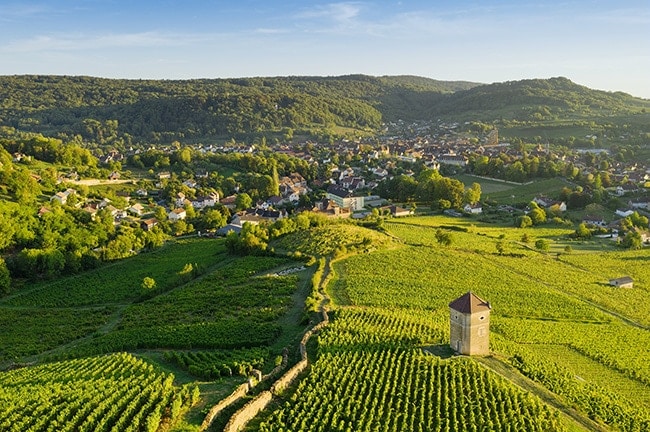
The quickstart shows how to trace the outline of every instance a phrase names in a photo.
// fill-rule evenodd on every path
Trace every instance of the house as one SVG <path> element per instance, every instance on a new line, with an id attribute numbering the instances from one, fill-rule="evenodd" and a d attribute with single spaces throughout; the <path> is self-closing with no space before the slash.
<path id="1" fill-rule="evenodd" d="M 388 176 L 388 174 L 389 174 L 387 170 L 383 168 L 376 168 L 372 170 L 372 174 L 380 178 L 384 178 Z"/>
<path id="2" fill-rule="evenodd" d="M 265 222 L 264 218 L 254 213 L 238 213 L 233 216 L 231 223 L 236 225 L 243 226 L 245 222 L 254 225 L 258 225 L 263 222 Z"/>
<path id="3" fill-rule="evenodd" d="M 110 206 L 111 200 L 109 199 L 104 197 L 97 205 L 98 209 L 102 209 L 107 207 L 109 204 Z"/>
<path id="4" fill-rule="evenodd" d="M 632 209 L 643 209 L 650 210 L 650 198 L 636 198 L 638 199 L 630 200 L 628 203 Z"/>
<path id="5" fill-rule="evenodd" d="M 108 177 L 109 180 L 118 180 L 120 177 L 120 173 L 116 171 L 114 171 L 110 173 Z"/>
<path id="6" fill-rule="evenodd" d="M 141 216 L 142 215 L 144 210 L 144 206 L 143 205 L 139 203 L 135 203 L 127 209 L 128 212 L 137 216 Z"/>
<path id="7" fill-rule="evenodd" d="M 42 205 L 39 210 L 37 214 L 39 218 L 45 214 L 50 212 L 52 211 Z"/>
<path id="8" fill-rule="evenodd" d="M 127 215 L 125 210 L 121 210 L 111 205 L 107 205 L 109 206 L 106 206 L 106 209 L 113 218 L 119 219 L 123 218 Z"/>
<path id="9" fill-rule="evenodd" d="M 602 217 L 598 216 L 586 215 L 587 216 L 583 217 L 582 222 L 586 225 L 590 225 L 599 227 L 603 227 L 603 228 L 607 226 L 607 224 L 606 220 Z"/>
<path id="10" fill-rule="evenodd" d="M 158 223 L 157 219 L 153 218 L 149 218 L 149 219 L 142 220 L 140 224 L 141 228 L 145 231 L 149 231 L 155 227 Z"/>
<path id="11" fill-rule="evenodd" d="M 534 197 L 533 201 L 541 207 L 545 208 L 550 207 L 553 203 L 555 201 L 548 197 L 542 195 Z"/>
<path id="12" fill-rule="evenodd" d="M 634 210 L 628 209 L 617 209 L 615 212 L 616 215 L 621 217 L 625 218 L 634 214 Z"/>
<path id="13" fill-rule="evenodd" d="M 219 201 L 219 197 L 217 193 L 212 193 L 208 195 L 200 196 L 195 199 L 191 201 L 192 206 L 197 209 L 200 209 L 208 207 L 214 207 Z"/>
<path id="14" fill-rule="evenodd" d="M 231 210 L 237 209 L 236 208 L 236 195 L 231 195 L 229 196 L 224 198 L 220 201 L 223 206 Z"/>
<path id="15" fill-rule="evenodd" d="M 238 234 L 242 231 L 242 226 L 238 224 L 232 223 L 229 224 L 219 229 L 218 229 L 216 233 L 217 235 L 221 236 L 225 236 L 232 231 Z"/>
<path id="16" fill-rule="evenodd" d="M 463 207 L 464 212 L 471 214 L 482 214 L 482 206 L 480 203 L 476 203 L 472 204 L 468 203 Z"/>
<path id="17" fill-rule="evenodd" d="M 449 165 L 464 167 L 466 166 L 468 161 L 467 157 L 450 153 L 451 154 L 444 154 L 439 156 L 438 159 L 439 163 Z"/>
<path id="18" fill-rule="evenodd" d="M 187 215 L 185 209 L 181 208 L 176 208 L 168 213 L 168 217 L 171 222 L 174 222 L 185 219 Z"/>
<path id="19" fill-rule="evenodd" d="M 264 202 L 259 205 L 258 206 L 265 209 L 274 208 L 276 208 L 286 202 L 285 199 L 277 195 L 275 195 L 270 197 Z"/>
<path id="20" fill-rule="evenodd" d="M 365 181 L 363 178 L 357 177 L 346 177 L 340 180 L 340 185 L 344 188 L 350 190 L 354 190 L 359 189 L 365 187 Z"/>
<path id="21" fill-rule="evenodd" d="M 389 212 L 393 217 L 397 217 L 408 216 L 412 214 L 412 212 L 411 211 L 395 205 L 391 205 L 389 206 L 385 206 L 380 208 L 380 210 Z"/>
<path id="22" fill-rule="evenodd" d="M 96 217 L 98 210 L 98 206 L 95 204 L 90 204 L 83 208 L 83 211 L 89 214 L 92 221 L 93 220 L 94 221 Z"/>
<path id="23" fill-rule="evenodd" d="M 633 288 L 633 280 L 632 278 L 628 276 L 624 276 L 624 277 L 615 278 L 609 280 L 609 285 L 621 288 Z"/>
<path id="24" fill-rule="evenodd" d="M 158 173 L 158 179 L 161 180 L 166 179 L 170 179 L 171 177 L 171 173 L 167 171 L 162 172 Z"/>
<path id="25" fill-rule="evenodd" d="M 635 184 L 629 182 L 622 185 L 617 186 L 616 191 L 616 195 L 621 196 L 638 191 L 639 187 Z"/>
<path id="26" fill-rule="evenodd" d="M 193 180 L 191 179 L 187 179 L 189 180 L 185 180 L 182 184 L 187 187 L 192 189 L 196 187 L 197 183 Z"/>
<path id="27" fill-rule="evenodd" d="M 177 207 L 181 207 L 185 205 L 186 197 L 184 193 L 183 192 L 179 192 L 175 195 L 174 199 L 174 203 Z"/>
<path id="28" fill-rule="evenodd" d="M 355 196 L 347 190 L 339 186 L 335 185 L 331 185 L 327 190 L 326 198 L 330 199 L 336 202 L 340 207 L 344 208 L 348 208 L 353 211 L 362 209 L 364 205 L 364 196 Z"/>
<path id="29" fill-rule="evenodd" d="M 470 291 L 449 303 L 450 313 L 450 345 L 453 350 L 460 354 L 469 355 L 489 355 L 489 321 L 491 309 L 490 303 L 483 300 Z"/>
<path id="30" fill-rule="evenodd" d="M 76 194 L 76 190 L 69 188 L 64 191 L 58 192 L 53 196 L 50 199 L 50 201 L 56 201 L 60 203 L 61 205 L 65 205 L 66 204 L 69 197 L 70 196 Z"/>
<path id="31" fill-rule="evenodd" d="M 325 198 L 325 199 L 317 201 L 312 209 L 313 212 L 323 214 L 328 217 L 341 218 L 349 218 L 352 212 L 347 208 L 341 208 L 335 201 Z"/>
<path id="32" fill-rule="evenodd" d="M 67 199 L 68 195 L 63 192 L 57 192 L 55 195 L 50 198 L 50 201 L 57 201 L 59 204 L 64 205 L 67 203 Z"/>

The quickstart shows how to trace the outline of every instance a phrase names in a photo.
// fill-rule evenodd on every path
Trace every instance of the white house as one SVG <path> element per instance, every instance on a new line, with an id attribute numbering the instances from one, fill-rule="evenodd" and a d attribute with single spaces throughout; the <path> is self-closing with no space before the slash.
<path id="1" fill-rule="evenodd" d="M 50 199 L 50 201 L 56 201 L 60 203 L 61 205 L 65 205 L 69 196 L 72 195 L 76 194 L 76 190 L 69 188 L 64 191 L 60 192 L 58 192 L 53 196 Z"/>
<path id="2" fill-rule="evenodd" d="M 624 218 L 630 216 L 634 213 L 634 211 L 630 209 L 617 209 L 615 212 L 616 215 Z"/>
<path id="3" fill-rule="evenodd" d="M 187 215 L 185 209 L 181 208 L 176 208 L 168 213 L 168 217 L 171 222 L 175 222 L 176 221 L 185 219 Z"/>
<path id="4" fill-rule="evenodd" d="M 210 193 L 212 194 L 197 197 L 195 200 L 192 200 L 192 206 L 197 209 L 201 209 L 207 207 L 212 207 L 216 205 L 219 201 L 219 197 L 217 193 Z"/>
<path id="5" fill-rule="evenodd" d="M 139 203 L 135 203 L 127 209 L 128 212 L 138 216 L 140 216 L 142 215 L 144 210 L 144 206 L 143 205 Z"/>
<path id="6" fill-rule="evenodd" d="M 479 203 L 469 204 L 469 203 L 464 206 L 463 210 L 467 213 L 472 214 L 482 214 L 482 205 Z"/>

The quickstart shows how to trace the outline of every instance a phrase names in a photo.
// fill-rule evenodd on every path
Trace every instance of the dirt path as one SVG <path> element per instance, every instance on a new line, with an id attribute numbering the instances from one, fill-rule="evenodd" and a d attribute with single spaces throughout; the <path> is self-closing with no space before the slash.
<path id="1" fill-rule="evenodd" d="M 520 373 L 512 366 L 503 360 L 496 356 L 488 357 L 476 357 L 475 359 L 484 366 L 521 388 L 537 396 L 549 405 L 560 411 L 565 418 L 572 430 L 605 432 L 609 430 L 580 413 L 570 406 L 558 396 L 539 384 L 531 380 Z"/>

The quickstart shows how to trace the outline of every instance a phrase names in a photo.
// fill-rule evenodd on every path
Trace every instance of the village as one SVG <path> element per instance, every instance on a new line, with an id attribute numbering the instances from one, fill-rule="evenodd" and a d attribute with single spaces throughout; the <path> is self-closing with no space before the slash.
<path id="1" fill-rule="evenodd" d="M 151 230 L 163 219 L 172 224 L 183 221 L 191 214 L 216 207 L 224 210 L 225 222 L 217 229 L 210 229 L 210 234 L 224 235 L 230 231 L 239 232 L 244 223 L 256 224 L 275 221 L 306 209 L 333 218 L 365 218 L 374 212 L 399 217 L 414 214 L 416 202 L 397 202 L 377 192 L 381 183 L 399 176 L 414 176 L 417 170 L 432 169 L 447 175 L 470 174 L 479 182 L 485 179 L 516 185 L 525 184 L 539 177 L 561 176 L 584 196 L 582 207 L 593 201 L 590 197 L 597 194 L 600 202 L 612 197 L 618 205 L 607 214 L 583 214 L 578 222 L 606 230 L 615 239 L 622 220 L 636 212 L 647 217 L 650 213 L 650 166 L 646 160 L 617 161 L 605 150 L 557 151 L 547 145 L 523 146 L 501 141 L 496 127 L 480 133 L 469 130 L 470 124 L 440 123 L 435 125 L 416 123 L 387 125 L 383 136 L 354 140 L 341 140 L 332 144 L 312 142 L 214 145 L 197 144 L 189 147 L 200 157 L 218 154 L 261 155 L 275 153 L 304 161 L 315 175 L 308 181 L 297 171 L 278 177 L 278 194 L 260 197 L 253 203 L 244 198 L 248 192 L 236 183 L 228 190 L 211 187 L 211 173 L 201 169 L 177 172 L 171 167 L 150 170 L 144 178 L 123 174 L 134 157 L 151 151 L 169 155 L 178 151 L 178 145 L 111 151 L 97 157 L 103 166 L 123 168 L 111 171 L 108 178 L 93 183 L 131 184 L 130 192 L 118 193 L 124 200 L 119 207 L 106 198 L 87 199 L 80 196 L 74 185 L 93 180 L 83 180 L 74 172 L 61 174 L 57 183 L 65 187 L 50 198 L 50 202 L 64 205 L 72 203 L 93 218 L 102 209 L 110 213 L 116 224 L 126 221 L 139 224 L 143 230 Z M 562 216 L 572 204 L 558 191 L 541 191 L 532 202 L 547 211 L 549 217 Z M 449 215 L 481 217 L 486 203 L 476 201 L 445 210 Z M 491 211 L 512 214 L 527 214 L 531 207 L 502 202 L 492 204 Z M 644 244 L 650 237 L 646 230 L 641 233 Z M 49 211 L 48 205 L 43 205 L 38 214 Z M 175 233 L 190 232 L 186 226 Z M 21 155 L 16 153 L 15 160 L 20 161 Z"/>

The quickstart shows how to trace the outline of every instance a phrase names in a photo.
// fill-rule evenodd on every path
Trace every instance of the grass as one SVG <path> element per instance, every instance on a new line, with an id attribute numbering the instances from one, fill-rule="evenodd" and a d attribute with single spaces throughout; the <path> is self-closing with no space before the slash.
<path id="1" fill-rule="evenodd" d="M 568 184 L 562 179 L 556 177 L 551 179 L 541 179 L 533 181 L 532 183 L 514 187 L 510 190 L 497 192 L 489 194 L 483 194 L 482 198 L 486 200 L 494 200 L 500 204 L 527 203 L 531 201 L 536 196 L 542 194 L 552 197 L 559 195 L 561 189 Z"/>

